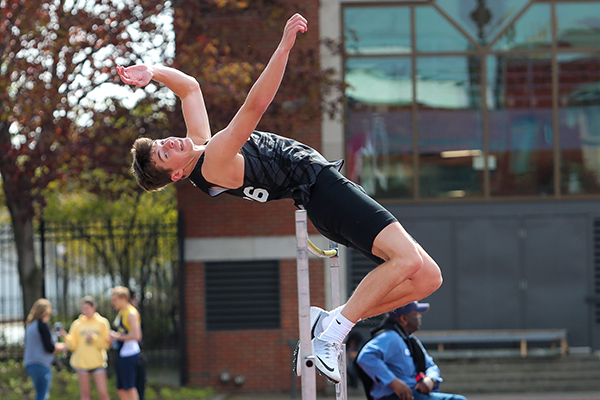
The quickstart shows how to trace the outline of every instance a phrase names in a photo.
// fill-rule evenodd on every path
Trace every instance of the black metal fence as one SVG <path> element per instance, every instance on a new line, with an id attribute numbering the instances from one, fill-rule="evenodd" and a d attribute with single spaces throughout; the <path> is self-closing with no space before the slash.
<path id="1" fill-rule="evenodd" d="M 93 296 L 98 303 L 98 312 L 113 322 L 116 314 L 110 303 L 111 288 L 119 285 L 126 286 L 135 291 L 142 320 L 143 332 L 143 348 L 148 360 L 148 375 L 170 383 L 184 382 L 185 373 L 181 345 L 184 341 L 180 286 L 179 263 L 181 250 L 177 224 L 142 224 L 120 225 L 107 221 L 97 221 L 84 224 L 69 224 L 49 222 L 40 223 L 35 245 L 37 262 L 41 265 L 44 275 L 44 296 L 51 301 L 53 308 L 53 320 L 61 320 L 67 327 L 79 315 L 80 299 L 87 294 Z M 21 358 L 23 346 L 23 316 L 30 310 L 23 310 L 21 289 L 17 267 L 17 258 L 11 225 L 0 226 L 0 358 Z"/>

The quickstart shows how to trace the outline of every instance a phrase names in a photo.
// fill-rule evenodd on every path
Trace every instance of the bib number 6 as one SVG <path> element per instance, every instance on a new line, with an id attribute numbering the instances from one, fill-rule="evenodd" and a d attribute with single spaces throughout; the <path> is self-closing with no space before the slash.
<path id="1" fill-rule="evenodd" d="M 269 194 L 267 190 L 259 188 L 255 188 L 251 186 L 244 188 L 243 192 L 245 196 L 246 199 L 255 201 L 260 202 L 266 202 L 268 199 Z"/>

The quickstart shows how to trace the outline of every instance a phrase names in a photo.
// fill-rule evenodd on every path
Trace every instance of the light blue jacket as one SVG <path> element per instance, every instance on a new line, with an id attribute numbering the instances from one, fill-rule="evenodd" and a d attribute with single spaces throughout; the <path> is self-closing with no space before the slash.
<path id="1" fill-rule="evenodd" d="M 417 371 L 410 351 L 406 343 L 398 333 L 392 330 L 388 330 L 375 336 L 362 349 L 357 358 L 357 362 L 362 369 L 369 375 L 374 382 L 371 394 L 375 400 L 395 393 L 389 385 L 396 377 L 400 379 L 412 389 L 414 389 L 416 382 Z M 438 382 L 442 382 L 440 375 L 440 370 L 431 357 L 417 339 L 418 344 L 423 350 L 425 356 L 426 366 L 426 375 Z M 434 390 L 438 390 L 437 385 Z"/>

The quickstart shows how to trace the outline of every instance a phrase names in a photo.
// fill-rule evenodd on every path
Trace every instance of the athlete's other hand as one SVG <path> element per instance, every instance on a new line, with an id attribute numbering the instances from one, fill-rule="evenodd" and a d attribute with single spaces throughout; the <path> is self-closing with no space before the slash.
<path id="1" fill-rule="evenodd" d="M 307 26 L 308 22 L 301 14 L 296 13 L 288 20 L 284 29 L 283 36 L 280 43 L 280 47 L 284 50 L 289 51 L 294 45 L 297 33 L 300 32 L 305 33 L 307 30 Z"/>
<path id="2" fill-rule="evenodd" d="M 117 66 L 117 71 L 122 81 L 127 84 L 136 85 L 137 87 L 141 87 L 147 85 L 152 79 L 153 75 L 152 71 L 150 67 L 146 65 L 136 65 L 125 68 L 122 66 Z"/>

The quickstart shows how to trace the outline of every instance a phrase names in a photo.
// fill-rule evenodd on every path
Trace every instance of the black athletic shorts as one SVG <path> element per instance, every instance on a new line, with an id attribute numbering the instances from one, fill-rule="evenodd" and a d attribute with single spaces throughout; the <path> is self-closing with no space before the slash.
<path id="1" fill-rule="evenodd" d="M 382 259 L 370 253 L 376 236 L 387 226 L 397 220 L 388 210 L 366 194 L 363 188 L 346 178 L 333 167 L 326 167 L 318 175 L 315 183 L 311 188 L 311 193 L 309 202 L 305 207 L 309 219 L 322 235 L 338 243 L 357 250 L 378 264 L 384 263 Z"/>

